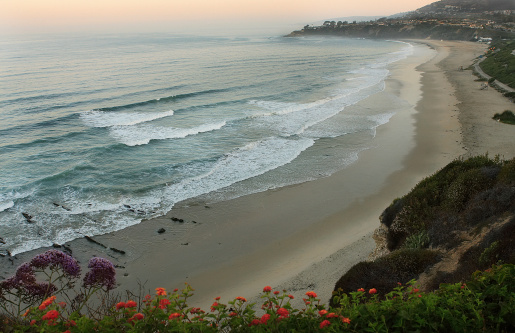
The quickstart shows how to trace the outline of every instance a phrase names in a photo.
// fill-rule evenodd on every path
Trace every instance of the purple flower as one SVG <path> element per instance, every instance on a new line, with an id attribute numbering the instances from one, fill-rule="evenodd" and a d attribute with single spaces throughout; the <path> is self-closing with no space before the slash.
<path id="1" fill-rule="evenodd" d="M 48 267 L 53 268 L 57 268 L 59 267 L 63 270 L 64 274 L 70 277 L 80 277 L 80 267 L 77 262 L 74 258 L 60 251 L 56 250 L 50 250 L 38 255 L 31 260 L 30 265 L 35 268 L 44 269 Z"/>
<path id="2" fill-rule="evenodd" d="M 36 278 L 33 270 L 29 263 L 24 263 L 18 267 L 15 273 L 15 275 L 5 280 L 0 283 L 0 291 L 6 290 L 19 289 L 27 285 L 36 283 Z"/>
<path id="3" fill-rule="evenodd" d="M 31 284 L 36 282 L 36 279 L 35 274 L 33 269 L 29 263 L 24 263 L 18 267 L 14 276 L 13 279 L 16 279 L 19 283 L 26 284 Z"/>
<path id="4" fill-rule="evenodd" d="M 57 287 L 53 284 L 49 283 L 43 283 L 45 282 L 41 283 L 35 283 L 28 285 L 25 286 L 26 291 L 32 296 L 41 297 L 51 295 L 57 291 Z"/>
<path id="5" fill-rule="evenodd" d="M 116 272 L 114 266 L 109 260 L 95 257 L 90 260 L 88 266 L 90 270 L 84 278 L 84 287 L 93 286 L 100 286 L 104 287 L 109 290 L 114 289 L 116 285 L 116 281 L 115 276 Z"/>

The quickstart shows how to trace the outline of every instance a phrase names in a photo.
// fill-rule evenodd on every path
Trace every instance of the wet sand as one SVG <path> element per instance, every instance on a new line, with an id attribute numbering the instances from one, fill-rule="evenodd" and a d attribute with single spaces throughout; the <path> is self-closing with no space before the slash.
<path id="1" fill-rule="evenodd" d="M 221 296 L 225 302 L 237 296 L 255 299 L 266 285 L 287 290 L 300 300 L 306 291 L 315 290 L 323 301 L 327 301 L 338 278 L 355 263 L 366 259 L 375 246 L 370 234 L 379 226 L 378 216 L 397 197 L 404 195 L 420 181 L 459 156 L 474 154 L 500 154 L 507 158 L 515 156 L 515 127 L 491 120 L 494 113 L 515 107 L 493 89 L 481 90 L 470 70 L 458 71 L 459 66 L 468 67 L 476 57 L 484 52 L 486 45 L 465 42 L 414 41 L 414 55 L 390 65 L 390 74 L 384 91 L 356 104 L 351 108 L 387 108 L 396 104 L 396 113 L 387 124 L 378 127 L 373 148 L 361 152 L 357 161 L 329 177 L 216 203 L 203 202 L 195 199 L 180 203 L 166 215 L 117 232 L 93 238 L 108 248 L 81 239 L 68 243 L 74 254 L 84 265 L 94 255 L 109 258 L 116 264 L 120 293 L 127 289 L 136 290 L 143 282 L 145 290 L 182 288 L 187 281 L 196 290 L 190 304 L 208 309 L 214 297 Z M 35 255 L 34 251 L 18 255 L 10 263 L 7 258 L 0 258 L 1 275 L 5 277 L 17 265 Z M 343 143 L 351 145 L 359 141 L 359 135 Z M 109 247 L 124 250 L 125 254 L 112 251 Z M 156 231 L 161 228 L 167 229 L 163 234 Z M 172 216 L 184 221 L 173 221 Z"/>

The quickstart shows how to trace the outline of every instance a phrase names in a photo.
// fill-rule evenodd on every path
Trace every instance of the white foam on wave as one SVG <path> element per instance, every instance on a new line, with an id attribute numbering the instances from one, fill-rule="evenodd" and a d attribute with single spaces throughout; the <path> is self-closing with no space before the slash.
<path id="1" fill-rule="evenodd" d="M 296 139 L 297 140 L 274 137 L 250 143 L 227 154 L 222 157 L 206 172 L 198 176 L 185 179 L 178 183 L 167 186 L 162 193 L 156 193 L 153 195 L 162 197 L 165 204 L 164 210 L 165 212 L 169 209 L 177 202 L 211 192 L 231 185 L 237 182 L 245 180 L 265 173 L 291 162 L 300 155 L 300 153 L 313 145 L 315 140 L 306 138 Z"/>
<path id="2" fill-rule="evenodd" d="M 140 113 L 136 112 L 132 113 L 122 112 L 109 112 L 97 110 L 89 110 L 91 111 L 82 112 L 80 115 L 81 120 L 87 125 L 91 127 L 102 127 L 125 126 L 129 126 L 151 121 L 171 116 L 175 113 L 173 110 L 157 113 Z"/>
<path id="3" fill-rule="evenodd" d="M 295 135 L 302 135 L 314 138 L 327 137 L 333 137 L 341 135 L 353 130 L 350 128 L 343 128 L 340 132 L 332 130 L 329 135 L 323 126 L 318 126 L 315 130 L 314 126 L 324 122 L 343 111 L 345 107 L 356 103 L 372 94 L 380 91 L 384 89 L 384 80 L 388 74 L 388 70 L 384 69 L 361 69 L 359 72 L 366 75 L 361 78 L 359 83 L 353 86 L 340 89 L 332 96 L 314 102 L 301 104 L 264 101 L 254 101 L 252 104 L 268 110 L 273 110 L 272 112 L 260 113 L 258 117 L 253 117 L 264 126 L 268 128 L 273 128 L 278 131 L 278 135 L 288 136 Z"/>
<path id="4" fill-rule="evenodd" d="M 4 202 L 0 202 L 0 212 L 4 211 L 14 206 L 14 202 L 12 201 L 2 201 Z"/>
<path id="5" fill-rule="evenodd" d="M 208 132 L 220 129 L 227 124 L 224 120 L 223 122 L 203 124 L 196 127 L 188 128 L 180 128 L 156 126 L 148 125 L 148 124 L 132 126 L 115 126 L 110 129 L 110 135 L 119 142 L 129 146 L 135 146 L 148 144 L 152 140 L 159 140 L 183 138 L 187 136 L 194 135 L 201 133 Z"/>

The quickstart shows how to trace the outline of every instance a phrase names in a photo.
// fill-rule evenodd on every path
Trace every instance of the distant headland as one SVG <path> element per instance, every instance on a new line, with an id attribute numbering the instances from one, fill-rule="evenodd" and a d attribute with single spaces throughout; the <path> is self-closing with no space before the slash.
<path id="1" fill-rule="evenodd" d="M 498 0 L 488 2 L 477 0 L 470 1 L 456 0 L 441 0 L 420 8 L 414 11 L 368 21 L 326 21 L 320 25 L 306 25 L 300 30 L 294 31 L 286 36 L 291 37 L 318 35 L 330 35 L 357 38 L 377 38 L 382 39 L 397 38 L 455 40 L 478 41 L 485 39 L 510 39 L 515 38 L 515 3 L 510 1 Z"/>

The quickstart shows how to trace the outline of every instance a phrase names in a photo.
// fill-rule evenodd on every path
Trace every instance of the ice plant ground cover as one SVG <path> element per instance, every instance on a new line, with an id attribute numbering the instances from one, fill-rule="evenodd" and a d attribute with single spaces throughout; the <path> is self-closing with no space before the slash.
<path id="1" fill-rule="evenodd" d="M 93 258 L 88 265 L 89 270 L 79 287 L 80 268 L 73 258 L 59 251 L 52 250 L 37 256 L 30 262 L 21 265 L 14 276 L 0 283 L 0 305 L 2 309 L 0 331 L 6 332 L 318 332 L 513 332 L 515 328 L 515 266 L 511 264 L 494 265 L 488 270 L 474 273 L 468 282 L 443 285 L 435 292 L 427 293 L 420 292 L 414 280 L 406 285 L 399 284 L 395 290 L 384 295 L 376 287 L 367 290 L 360 288 L 354 292 L 333 295 L 335 307 L 326 309 L 314 291 L 306 292 L 302 309 L 293 308 L 290 303 L 293 296 L 284 291 L 273 290 L 269 285 L 263 288 L 261 306 L 256 309 L 256 303 L 250 303 L 242 296 L 224 303 L 221 297 L 215 298 L 210 308 L 206 310 L 188 305 L 188 300 L 193 294 L 193 289 L 187 283 L 182 290 L 175 289 L 171 292 L 158 286 L 153 295 L 146 295 L 143 299 L 121 301 L 120 297 L 109 297 L 115 284 L 115 269 L 107 259 Z M 100 296 L 101 305 L 93 309 L 88 302 L 93 295 Z M 36 281 L 41 276 L 45 278 L 45 282 Z"/>

